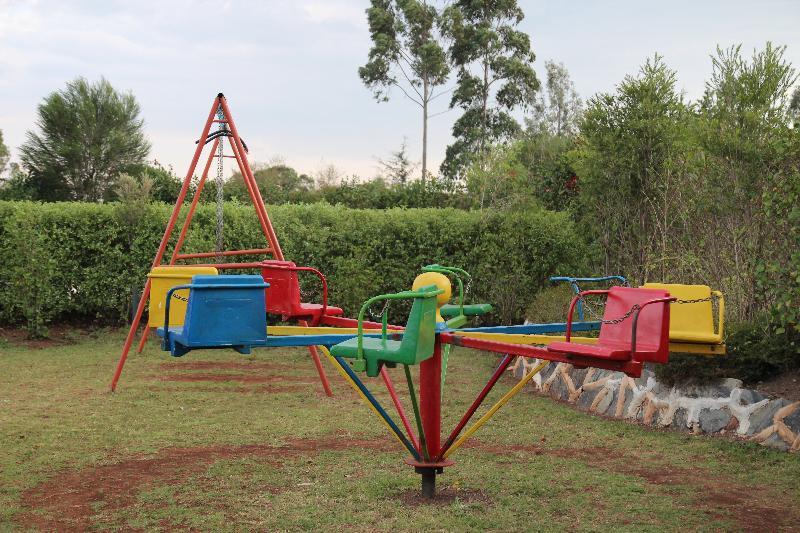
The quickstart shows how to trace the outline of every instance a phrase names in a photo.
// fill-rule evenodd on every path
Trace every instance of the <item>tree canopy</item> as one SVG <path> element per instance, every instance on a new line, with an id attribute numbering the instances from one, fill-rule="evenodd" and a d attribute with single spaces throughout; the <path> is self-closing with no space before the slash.
<path id="1" fill-rule="evenodd" d="M 52 93 L 38 106 L 37 131 L 28 131 L 26 141 L 20 149 L 22 166 L 28 173 L 27 180 L 37 199 L 50 201 L 65 200 L 94 201 L 109 199 L 113 193 L 115 182 L 120 175 L 143 163 L 151 147 L 143 134 L 143 120 L 139 118 L 140 108 L 133 94 L 117 92 L 105 78 L 93 84 L 82 77 L 67 84 L 66 88 Z"/>
<path id="2" fill-rule="evenodd" d="M 457 84 L 450 102 L 450 108 L 460 108 L 463 112 L 453 125 L 452 134 L 456 141 L 447 147 L 445 160 L 440 170 L 450 179 L 461 177 L 471 163 L 488 155 L 493 144 L 510 140 L 521 132 L 521 127 L 511 113 L 516 109 L 526 109 L 534 103 L 540 84 L 532 65 L 535 59 L 528 34 L 515 29 L 525 16 L 515 0 L 500 0 L 489 2 L 477 2 L 470 0 L 457 0 L 443 12 L 443 28 L 451 40 L 449 51 L 450 59 L 457 71 Z"/>
<path id="3" fill-rule="evenodd" d="M 366 86 L 370 88 L 378 101 L 388 101 L 391 87 L 397 87 L 409 99 L 420 107 L 422 114 L 422 180 L 427 179 L 427 133 L 430 102 L 444 93 L 435 94 L 434 89 L 447 81 L 450 69 L 442 42 L 442 37 L 437 30 L 440 14 L 436 7 L 423 0 L 371 0 L 371 7 L 366 10 L 373 45 L 369 52 L 367 64 L 359 68 L 359 75 Z"/>

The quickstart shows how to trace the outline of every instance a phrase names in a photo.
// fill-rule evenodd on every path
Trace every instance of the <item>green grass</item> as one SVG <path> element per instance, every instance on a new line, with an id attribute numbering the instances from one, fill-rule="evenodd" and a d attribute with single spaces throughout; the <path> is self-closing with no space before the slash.
<path id="1" fill-rule="evenodd" d="M 420 480 L 403 462 L 404 452 L 330 366 L 325 366 L 334 386 L 335 398 L 323 397 L 307 353 L 300 350 L 259 350 L 253 358 L 229 352 L 196 352 L 174 360 L 150 344 L 143 355 L 131 355 L 116 394 L 106 392 L 123 337 L 120 331 L 75 333 L 73 343 L 34 350 L 0 338 L 0 530 L 91 528 L 165 530 L 184 527 L 218 531 L 324 529 L 383 530 L 704 530 L 789 527 L 797 523 L 800 504 L 800 459 L 747 443 L 649 429 L 587 415 L 567 406 L 529 394 L 520 394 L 477 434 L 475 442 L 452 455 L 457 464 L 440 477 L 439 485 L 451 498 L 440 504 L 420 504 L 413 499 Z M 451 357 L 445 393 L 444 431 L 448 432 L 490 374 L 494 357 L 459 349 Z M 169 376 L 232 375 L 228 381 L 170 381 Z M 287 382 L 241 383 L 241 375 L 289 378 Z M 198 362 L 249 364 L 239 369 L 190 367 Z M 512 383 L 506 378 L 488 400 L 497 399 Z M 396 386 L 404 391 L 402 372 L 393 370 Z M 388 396 L 379 392 L 379 398 L 389 408 Z"/>

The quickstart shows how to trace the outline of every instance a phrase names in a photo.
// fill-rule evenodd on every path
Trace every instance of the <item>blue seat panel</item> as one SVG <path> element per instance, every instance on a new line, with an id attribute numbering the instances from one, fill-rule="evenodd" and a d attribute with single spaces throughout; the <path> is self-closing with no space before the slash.
<path id="1" fill-rule="evenodd" d="M 192 279 L 184 323 L 183 327 L 171 327 L 162 348 L 168 350 L 175 356 L 183 355 L 192 349 L 219 348 L 232 348 L 242 353 L 250 353 L 250 348 L 255 345 L 265 345 L 267 338 L 266 309 L 264 291 L 268 286 L 259 275 L 220 275 L 216 276 L 196 275 Z M 160 336 L 165 337 L 165 332 L 163 327 L 156 330 Z"/>

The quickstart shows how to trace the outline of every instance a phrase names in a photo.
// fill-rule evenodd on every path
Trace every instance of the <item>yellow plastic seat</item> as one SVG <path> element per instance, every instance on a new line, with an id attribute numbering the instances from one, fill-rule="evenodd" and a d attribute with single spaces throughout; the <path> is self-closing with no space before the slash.
<path id="1" fill-rule="evenodd" d="M 148 327 L 164 327 L 166 294 L 173 286 L 191 283 L 193 276 L 198 274 L 203 275 L 218 275 L 218 270 L 213 267 L 183 266 L 156 266 L 148 275 L 151 283 L 148 317 Z M 186 311 L 189 289 L 182 289 L 174 293 L 185 300 L 174 298 L 171 303 L 170 326 L 183 326 Z"/>
<path id="2" fill-rule="evenodd" d="M 670 284 L 658 283 L 644 283 L 643 288 L 661 289 L 667 290 L 671 296 L 676 297 L 679 301 L 705 299 L 715 296 L 719 300 L 718 321 L 718 330 L 715 331 L 714 323 L 713 306 L 711 300 L 694 303 L 684 303 L 676 302 L 671 305 L 670 314 L 670 342 L 708 344 L 722 344 L 723 340 L 724 312 L 724 300 L 721 292 L 712 290 L 709 286 L 703 285 Z"/>

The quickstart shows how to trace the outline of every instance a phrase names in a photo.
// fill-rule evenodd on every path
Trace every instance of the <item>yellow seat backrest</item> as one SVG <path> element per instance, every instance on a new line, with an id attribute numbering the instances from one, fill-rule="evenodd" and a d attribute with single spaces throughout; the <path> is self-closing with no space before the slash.
<path id="1" fill-rule="evenodd" d="M 719 331 L 715 331 L 714 324 L 714 312 L 711 300 L 695 303 L 672 303 L 670 310 L 670 341 L 675 342 L 704 343 L 718 344 L 722 342 L 722 323 L 720 323 Z M 645 283 L 642 287 L 667 290 L 671 296 L 681 300 L 707 299 L 713 295 L 710 286 L 702 285 L 669 284 L 659 283 Z"/>
<path id="2" fill-rule="evenodd" d="M 218 275 L 218 270 L 213 267 L 183 266 L 157 266 L 148 275 L 151 281 L 148 324 L 149 327 L 164 327 L 166 295 L 169 289 L 177 285 L 191 284 L 192 276 L 199 274 L 208 275 Z M 183 326 L 187 302 L 174 297 L 170 305 L 170 326 Z M 188 298 L 189 290 L 185 289 L 174 292 L 184 299 Z"/>

